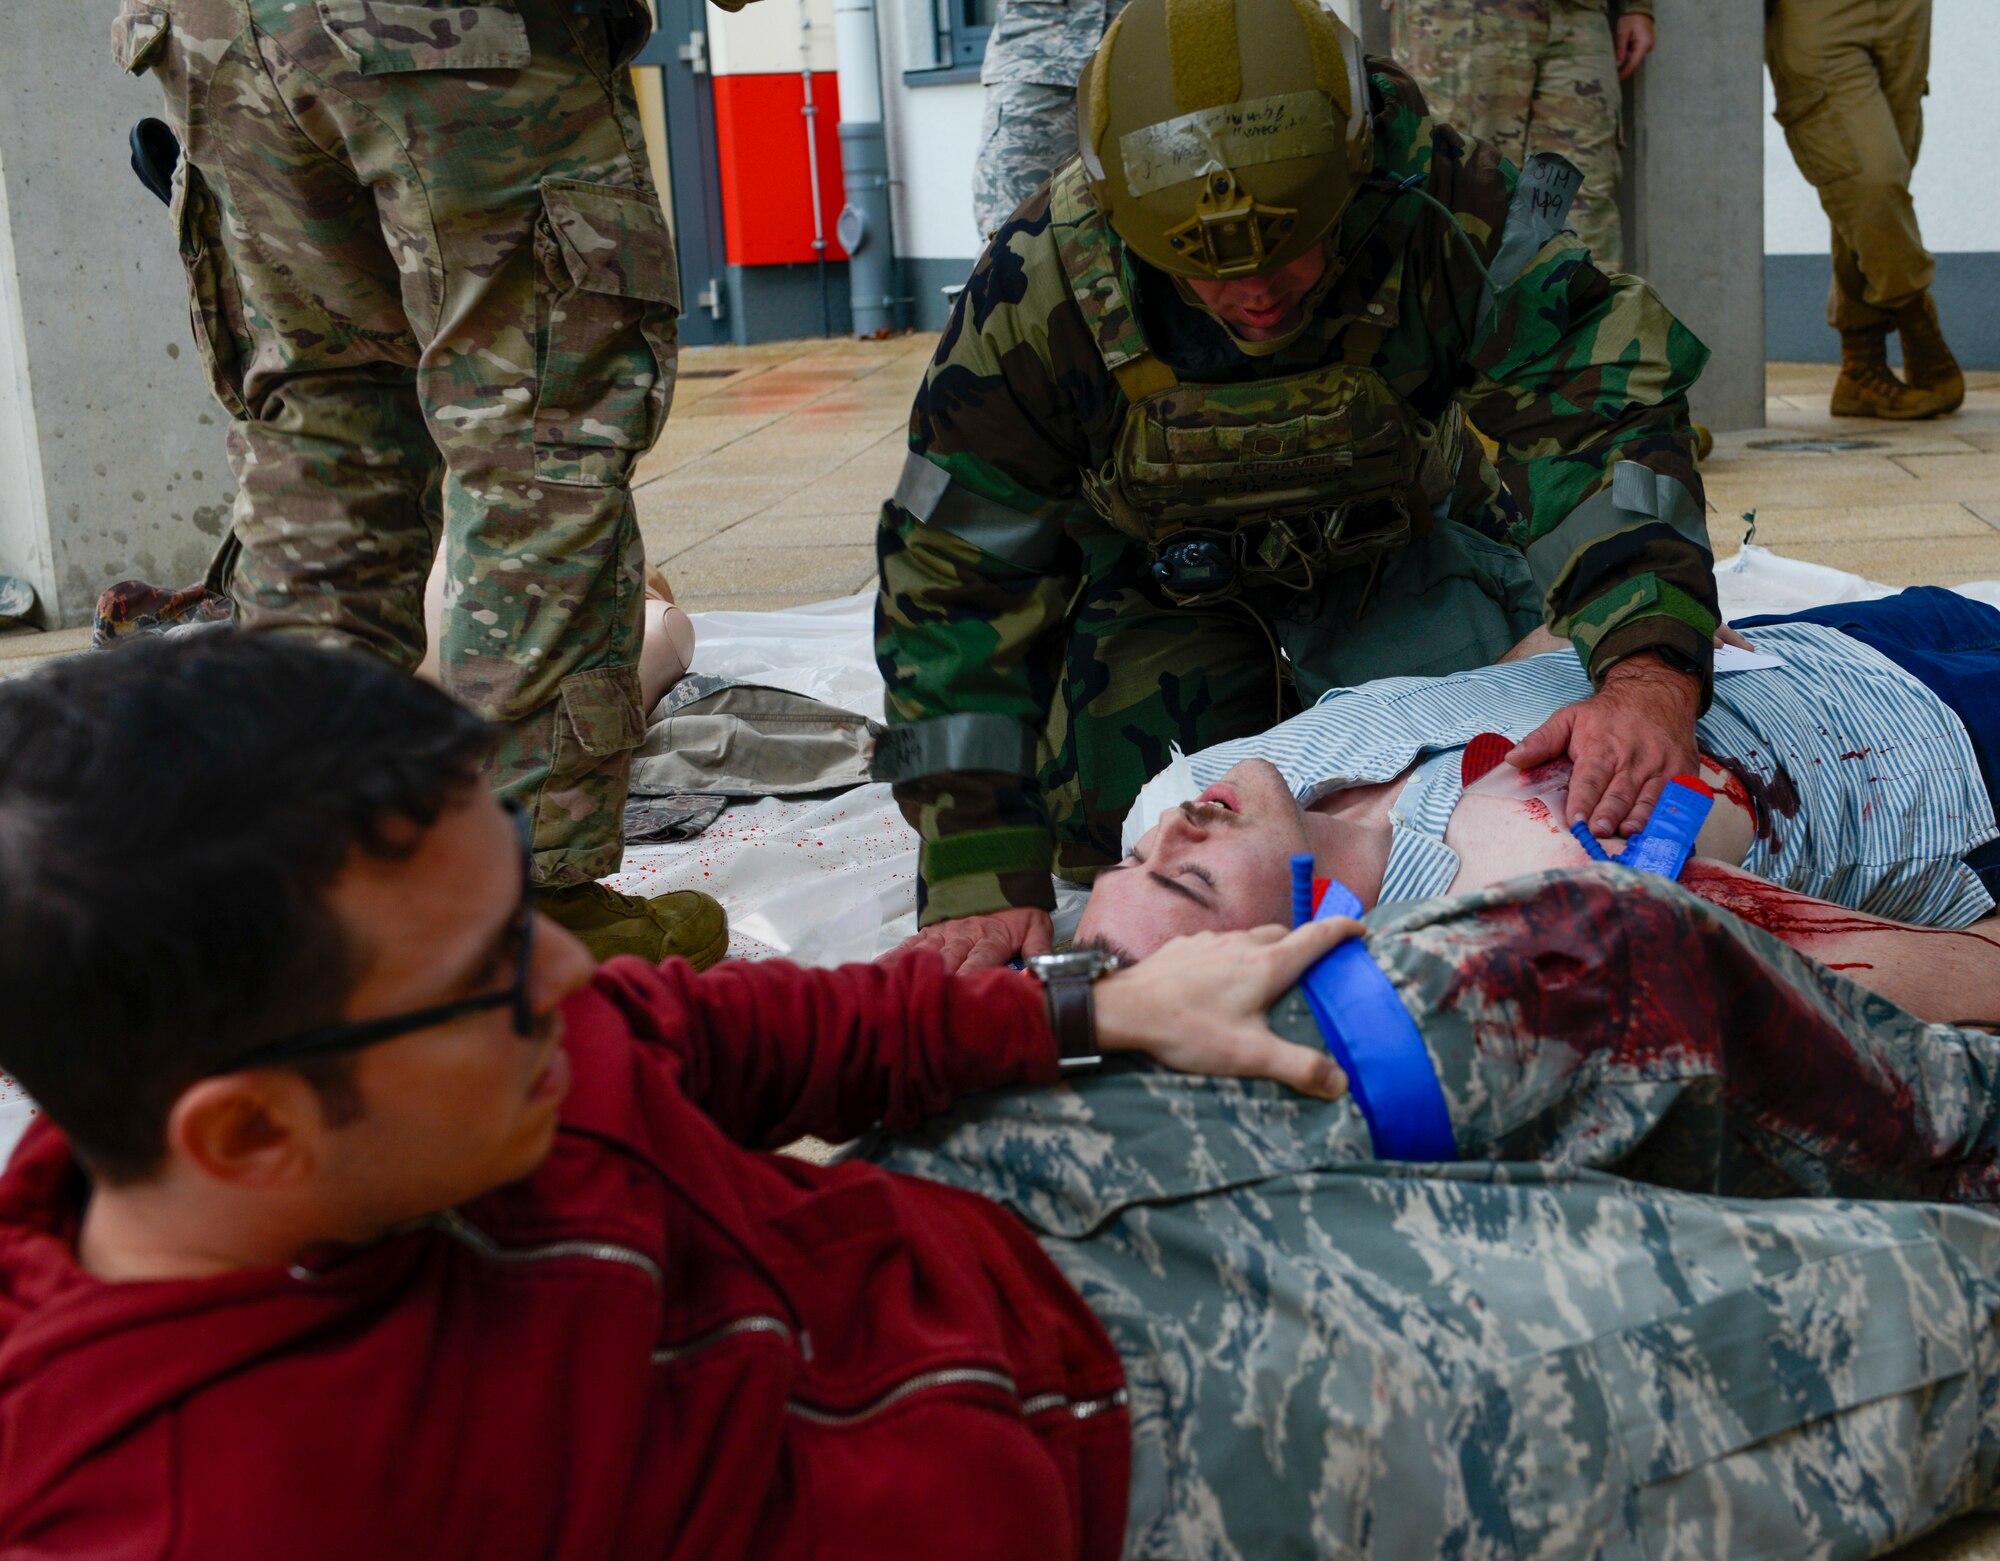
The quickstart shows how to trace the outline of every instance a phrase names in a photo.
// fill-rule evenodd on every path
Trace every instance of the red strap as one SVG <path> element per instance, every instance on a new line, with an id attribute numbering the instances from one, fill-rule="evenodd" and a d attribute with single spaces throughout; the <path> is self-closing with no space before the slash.
<path id="1" fill-rule="evenodd" d="M 1463 786 L 1470 787 L 1500 764 L 1516 744 L 1503 734 L 1488 732 L 1474 737 L 1464 747 L 1461 758 L 1461 778 Z"/>

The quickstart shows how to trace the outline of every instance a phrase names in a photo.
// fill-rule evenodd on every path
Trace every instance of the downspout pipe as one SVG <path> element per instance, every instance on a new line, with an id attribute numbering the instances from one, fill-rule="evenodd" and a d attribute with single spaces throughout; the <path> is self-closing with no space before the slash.
<path id="1" fill-rule="evenodd" d="M 823 336 L 832 336 L 828 270 L 828 245 L 823 216 L 817 129 L 818 109 L 814 93 L 809 9 L 801 5 L 801 69 L 804 123 L 806 134 L 809 185 L 813 220 L 813 246 L 818 275 Z"/>
<path id="2" fill-rule="evenodd" d="M 836 235 L 848 254 L 853 331 L 858 338 L 885 336 L 895 325 L 894 251 L 874 0 L 833 0 L 840 121 L 838 126 L 845 204 L 836 224 Z"/>

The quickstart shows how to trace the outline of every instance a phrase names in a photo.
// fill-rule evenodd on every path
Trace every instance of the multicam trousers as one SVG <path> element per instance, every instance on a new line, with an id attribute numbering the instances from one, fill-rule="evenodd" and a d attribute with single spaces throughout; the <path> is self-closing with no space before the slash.
<path id="1" fill-rule="evenodd" d="M 1267 1085 L 1120 1068 L 1063 1088 L 983 1096 L 876 1156 L 890 1166 L 992 1195 L 1032 1227 L 1114 1336 L 1127 1365 L 1136 1443 L 1127 1553 L 1135 1557 L 1441 1556 L 1506 1558 L 1872 1556 L 1994 1496 L 2000 1435 L 2000 1036 L 1924 1023 L 1675 886 L 1607 866 L 1372 913 L 1367 945 L 1421 1027 L 1453 1120 L 1459 1164 L 1384 1165 L 1353 1103 L 1320 1104 Z M 1273 1025 L 1310 1045 L 1318 1034 L 1295 993 L 1274 1010 Z"/>
<path id="2" fill-rule="evenodd" d="M 638 677 L 642 554 L 628 483 L 633 461 L 654 442 L 671 398 L 679 279 L 624 67 L 648 26 L 640 0 L 463 0 L 448 7 L 405 0 L 123 0 L 113 47 L 124 69 L 157 74 L 184 154 L 173 202 L 199 347 L 231 427 L 239 556 L 230 585 L 246 627 L 309 633 L 414 667 L 423 653 L 422 588 L 442 532 L 448 578 L 441 672 L 447 690 L 503 727 L 492 778 L 533 817 L 538 878 L 573 883 L 616 870 L 629 755 L 643 736 Z"/>
<path id="3" fill-rule="evenodd" d="M 1621 178 L 1621 92 L 1612 31 L 1603 0 L 1397 0 L 1391 13 L 1393 55 L 1417 80 L 1435 117 L 1468 135 L 1489 142 L 1519 168 L 1533 152 L 1548 150 L 1567 156 L 1584 177 L 1568 216 L 1570 225 L 1606 271 L 1623 270 L 1623 245 L 1617 199 Z"/>
<path id="4" fill-rule="evenodd" d="M 1123 819 L 1145 782 L 1167 765 L 1173 745 L 1187 752 L 1263 731 L 1326 691 L 1382 677 L 1436 675 L 1491 663 L 1542 622 L 1542 609 L 1524 556 L 1462 525 L 1447 521 L 1381 564 L 1344 569 L 1299 592 L 1271 591 L 1196 607 L 1177 605 L 1160 595 L 1146 551 L 1107 528 L 1083 538 L 1087 578 L 1071 618 L 1063 674 L 1047 730 L 1039 783 L 1055 835 L 1057 873 L 1079 880 L 1120 859 Z"/>

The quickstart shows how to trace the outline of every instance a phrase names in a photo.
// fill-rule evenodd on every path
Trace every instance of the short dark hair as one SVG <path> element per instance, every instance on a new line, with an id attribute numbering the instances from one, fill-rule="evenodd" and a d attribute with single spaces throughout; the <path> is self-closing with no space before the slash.
<path id="1" fill-rule="evenodd" d="M 397 820 L 424 829 L 475 783 L 493 731 L 440 692 L 359 651 L 326 650 L 296 639 L 216 629 L 57 662 L 0 686 L 0 1066 L 20 1081 L 95 1173 L 115 1182 L 148 1176 L 164 1157 L 166 1115 L 182 1089 L 263 1041 L 337 1019 L 356 975 L 324 890 L 353 850 L 393 859 L 410 841 Z M 335 1114 L 345 1074 L 338 1063 L 302 1068 Z"/>

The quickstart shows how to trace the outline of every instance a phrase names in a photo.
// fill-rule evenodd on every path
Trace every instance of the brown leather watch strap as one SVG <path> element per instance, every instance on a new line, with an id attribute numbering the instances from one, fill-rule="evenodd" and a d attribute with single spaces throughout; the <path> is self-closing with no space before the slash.
<path id="1" fill-rule="evenodd" d="M 1045 979 L 1044 985 L 1050 1025 L 1056 1041 L 1060 1069 L 1066 1073 L 1098 1066 L 1102 1060 L 1096 1041 L 1092 982 L 1087 976 L 1064 974 Z"/>

